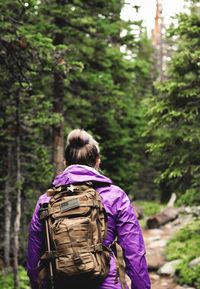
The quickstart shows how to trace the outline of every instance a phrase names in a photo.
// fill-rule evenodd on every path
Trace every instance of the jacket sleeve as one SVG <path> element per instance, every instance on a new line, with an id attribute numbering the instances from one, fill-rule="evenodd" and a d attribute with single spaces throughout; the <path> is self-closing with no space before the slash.
<path id="1" fill-rule="evenodd" d="M 132 206 L 130 201 L 127 195 L 120 189 L 121 194 L 120 199 L 117 206 L 117 227 L 118 241 L 123 250 L 124 258 L 126 266 L 126 271 L 131 280 L 131 289 L 149 289 L 151 288 L 149 276 L 147 266 L 145 255 L 145 249 L 144 242 L 141 230 L 139 224 Z"/>
<path id="2" fill-rule="evenodd" d="M 37 289 L 39 288 L 37 283 L 38 271 L 37 267 L 40 257 L 42 254 L 44 250 L 44 245 L 45 241 L 44 236 L 43 226 L 39 218 L 40 200 L 41 199 L 39 199 L 36 205 L 32 218 L 29 229 L 28 247 L 27 254 L 26 263 L 28 276 L 29 276 L 31 287 L 33 289 Z"/>

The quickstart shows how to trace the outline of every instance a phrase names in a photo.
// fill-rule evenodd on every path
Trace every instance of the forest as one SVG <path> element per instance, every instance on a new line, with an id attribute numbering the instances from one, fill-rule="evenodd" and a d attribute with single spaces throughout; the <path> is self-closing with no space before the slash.
<path id="1" fill-rule="evenodd" d="M 117 184 L 124 189 L 132 201 L 165 205 L 174 192 L 177 197 L 176 206 L 200 207 L 200 44 L 200 8 L 198 0 L 187 1 L 188 11 L 177 14 L 175 23 L 168 28 L 163 36 L 165 47 L 162 70 L 159 65 L 160 55 L 142 21 L 122 20 L 121 13 L 125 0 L 5 0 L 0 0 L 1 19 L 0 26 L 0 96 L 1 100 L 0 119 L 1 152 L 0 167 L 0 226 L 1 230 L 0 241 L 0 285 L 1 289 L 18 288 L 29 288 L 25 269 L 28 232 L 29 223 L 38 197 L 50 187 L 53 177 L 64 170 L 63 155 L 67 135 L 73 128 L 82 128 L 91 133 L 99 142 L 101 153 L 101 170 Z M 195 277 L 187 283 L 200 288 L 200 280 Z"/>

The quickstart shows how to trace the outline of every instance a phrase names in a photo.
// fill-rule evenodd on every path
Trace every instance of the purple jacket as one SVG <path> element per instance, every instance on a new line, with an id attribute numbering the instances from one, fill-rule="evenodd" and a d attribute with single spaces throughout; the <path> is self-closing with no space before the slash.
<path id="1" fill-rule="evenodd" d="M 117 236 L 119 243 L 123 249 L 126 271 L 131 280 L 131 289 L 150 289 L 150 282 L 146 264 L 144 243 L 141 231 L 132 206 L 128 197 L 122 189 L 112 184 L 111 180 L 101 174 L 93 168 L 82 165 L 71 165 L 64 170 L 64 172 L 56 177 L 53 183 L 54 186 L 62 185 L 66 185 L 79 182 L 90 181 L 98 182 L 100 188 L 97 189 L 99 192 L 108 217 L 107 231 L 107 235 L 105 239 L 105 245 L 110 245 Z M 44 236 L 43 227 L 39 219 L 38 213 L 41 204 L 49 201 L 49 198 L 46 193 L 39 197 L 30 225 L 27 258 L 27 269 L 31 284 L 32 289 L 39 289 L 36 282 L 38 273 L 37 268 L 38 261 L 44 250 Z M 110 270 L 100 287 L 100 289 L 121 289 L 120 281 L 115 285 L 116 269 L 114 258 L 111 255 L 110 266 Z"/>

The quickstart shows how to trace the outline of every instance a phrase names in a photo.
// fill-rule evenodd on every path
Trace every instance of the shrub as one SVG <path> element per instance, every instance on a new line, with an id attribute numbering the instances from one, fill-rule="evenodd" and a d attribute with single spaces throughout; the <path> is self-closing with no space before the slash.
<path id="1" fill-rule="evenodd" d="M 189 262 L 195 258 L 200 256 L 200 237 L 199 239 L 200 231 L 200 220 L 194 220 L 188 225 L 180 230 L 168 243 L 166 249 L 166 256 L 168 260 L 181 259 L 182 261 L 177 267 L 176 274 L 178 278 L 178 282 L 182 284 L 187 284 L 193 286 L 196 288 L 200 289 L 200 267 L 199 265 L 192 268 L 189 267 Z"/>
<path id="2" fill-rule="evenodd" d="M 191 188 L 192 189 L 188 189 L 182 196 L 181 195 L 177 203 L 179 205 L 183 205 L 190 206 L 200 204 L 200 194 L 198 190 Z"/>
<path id="3" fill-rule="evenodd" d="M 12 289 L 14 288 L 13 279 L 13 273 L 9 272 L 8 274 L 3 274 L 5 273 L 0 272 L 0 288 L 7 289 Z M 19 289 L 30 289 L 29 280 L 27 274 L 25 270 L 21 265 L 19 268 L 19 271 L 20 285 Z"/>
<path id="4" fill-rule="evenodd" d="M 142 208 L 144 213 L 144 216 L 147 217 L 155 214 L 159 212 L 160 212 L 163 207 L 164 206 L 159 203 L 155 201 L 137 201 L 135 202 L 134 202 L 137 206 Z"/>

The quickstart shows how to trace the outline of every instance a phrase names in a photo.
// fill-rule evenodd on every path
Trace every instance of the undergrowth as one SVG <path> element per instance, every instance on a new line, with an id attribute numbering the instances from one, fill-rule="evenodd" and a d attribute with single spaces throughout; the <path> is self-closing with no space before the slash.
<path id="1" fill-rule="evenodd" d="M 14 273 L 10 272 L 6 274 L 2 272 L 0 272 L 0 288 L 5 289 L 13 289 L 14 287 L 13 278 L 13 274 Z M 22 266 L 19 266 L 19 278 L 20 284 L 19 289 L 30 289 L 28 275 L 27 277 L 27 272 L 25 270 Z"/>
<path id="2" fill-rule="evenodd" d="M 196 288 L 200 289 L 200 264 L 193 267 L 189 266 L 190 261 L 200 256 L 200 220 L 194 220 L 188 225 L 180 230 L 168 243 L 166 249 L 166 256 L 169 261 L 177 259 L 181 259 L 181 263 L 177 266 L 176 273 L 178 280 L 179 284 L 187 284 Z"/>

